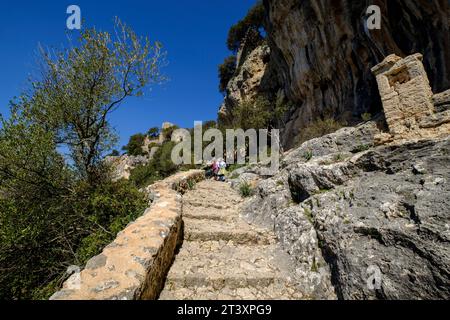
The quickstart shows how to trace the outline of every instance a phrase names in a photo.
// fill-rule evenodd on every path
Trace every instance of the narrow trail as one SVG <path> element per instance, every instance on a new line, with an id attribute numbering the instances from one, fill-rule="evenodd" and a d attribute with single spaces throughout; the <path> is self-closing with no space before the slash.
<path id="1" fill-rule="evenodd" d="M 194 190 L 187 193 L 183 198 L 184 242 L 169 272 L 164 289 L 160 296 L 161 301 L 170 299 L 177 300 L 223 300 L 234 299 L 238 300 L 261 299 L 273 300 L 280 299 L 302 299 L 302 294 L 292 285 L 290 277 L 293 272 L 289 259 L 277 246 L 274 234 L 270 231 L 250 225 L 239 217 L 239 208 L 242 203 L 241 197 L 228 184 L 214 181 L 205 181 L 198 184 Z"/>

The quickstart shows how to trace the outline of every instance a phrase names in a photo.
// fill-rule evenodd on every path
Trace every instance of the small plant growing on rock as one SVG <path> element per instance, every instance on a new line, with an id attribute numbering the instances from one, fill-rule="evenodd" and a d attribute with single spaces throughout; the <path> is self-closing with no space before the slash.
<path id="1" fill-rule="evenodd" d="M 340 154 L 336 154 L 333 158 L 334 162 L 341 162 L 345 159 L 344 155 L 343 155 L 339 153 Z"/>
<path id="2" fill-rule="evenodd" d="M 362 120 L 364 121 L 368 121 L 372 119 L 372 114 L 370 113 L 363 113 L 361 116 Z"/>
<path id="3" fill-rule="evenodd" d="M 310 150 L 308 150 L 303 156 L 303 157 L 307 162 L 311 160 L 313 157 L 313 152 Z"/>
<path id="4" fill-rule="evenodd" d="M 358 153 L 366 151 L 370 149 L 371 147 L 371 145 L 365 144 L 361 144 L 354 148 L 351 152 L 354 153 Z"/>
<path id="5" fill-rule="evenodd" d="M 251 184 L 247 182 L 242 182 L 239 187 L 239 191 L 241 196 L 245 198 L 253 195 L 253 190 Z"/>

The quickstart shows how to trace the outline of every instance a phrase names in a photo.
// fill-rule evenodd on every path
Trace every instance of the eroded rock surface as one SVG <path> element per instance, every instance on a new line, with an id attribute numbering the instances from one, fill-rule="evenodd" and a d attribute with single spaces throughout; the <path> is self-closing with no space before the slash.
<path id="1" fill-rule="evenodd" d="M 394 144 L 363 148 L 351 143 L 335 143 L 357 137 L 359 132 L 369 132 L 376 135 L 376 124 L 369 122 L 356 128 L 345 128 L 333 134 L 309 141 L 299 148 L 288 153 L 283 162 L 284 168 L 274 177 L 260 181 L 255 191 L 255 196 L 244 205 L 243 212 L 247 220 L 273 229 L 282 247 L 295 261 L 297 270 L 302 270 L 305 280 L 315 275 L 318 280 L 330 277 L 339 299 L 448 299 L 450 295 L 450 248 L 449 243 L 450 227 L 450 137 L 403 142 Z M 320 288 L 320 281 L 309 281 L 301 285 Z M 375 280 L 379 281 L 379 287 L 370 285 Z M 379 279 L 373 278 L 376 273 L 380 275 Z M 308 158 L 304 156 L 305 152 L 310 152 Z"/>

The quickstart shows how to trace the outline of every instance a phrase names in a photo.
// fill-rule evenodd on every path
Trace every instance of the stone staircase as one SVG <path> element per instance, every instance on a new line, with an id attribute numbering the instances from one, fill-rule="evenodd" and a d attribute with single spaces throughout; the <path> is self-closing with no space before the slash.
<path id="1" fill-rule="evenodd" d="M 186 194 L 183 200 L 184 242 L 170 270 L 166 280 L 165 287 L 160 296 L 160 300 L 223 300 L 234 299 L 238 300 L 263 299 L 300 299 L 304 297 L 293 284 L 290 277 L 294 272 L 288 256 L 279 249 L 276 243 L 274 234 L 270 231 L 250 225 L 239 217 L 239 207 L 243 200 L 228 184 L 214 181 L 205 181 L 198 184 L 194 190 Z"/>

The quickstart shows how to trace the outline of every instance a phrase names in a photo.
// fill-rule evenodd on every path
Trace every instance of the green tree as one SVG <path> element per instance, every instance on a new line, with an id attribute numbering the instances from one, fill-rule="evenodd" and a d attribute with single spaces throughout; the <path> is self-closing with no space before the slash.
<path id="1" fill-rule="evenodd" d="M 81 265 L 115 237 L 117 232 L 143 211 L 146 205 L 145 197 L 132 185 L 125 181 L 112 182 L 109 178 L 109 169 L 102 160 L 103 155 L 115 141 L 115 135 L 109 123 L 109 116 L 127 97 L 141 95 L 148 84 L 161 80 L 159 68 L 163 55 L 160 44 L 152 45 L 147 39 L 139 38 L 126 26 L 118 22 L 116 38 L 107 33 L 89 29 L 83 31 L 77 45 L 70 49 L 52 56 L 44 54 L 42 64 L 42 78 L 33 82 L 29 91 L 10 104 L 10 118 L 0 117 L 0 299 L 14 299 L 47 298 L 60 284 L 67 266 L 74 264 Z M 67 156 L 60 153 L 67 150 Z"/>
<path id="2" fill-rule="evenodd" d="M 161 43 L 151 43 L 148 38 L 138 37 L 129 27 L 117 20 L 116 25 L 116 36 L 93 29 L 85 29 L 81 33 L 78 46 L 53 54 L 42 51 L 43 58 L 42 79 L 33 83 L 33 93 L 23 98 L 27 103 L 21 105 L 30 107 L 25 113 L 42 126 L 54 132 L 58 144 L 67 146 L 79 174 L 93 182 L 97 181 L 102 157 L 116 142 L 116 136 L 109 122 L 109 115 L 119 108 L 125 99 L 132 96 L 142 96 L 147 85 L 164 80 L 159 71 L 164 58 Z"/>
<path id="3" fill-rule="evenodd" d="M 271 110 L 271 105 L 269 101 L 263 97 L 260 96 L 253 100 L 246 100 L 244 101 L 232 110 L 232 122 L 230 126 L 236 128 L 242 128 L 243 130 L 254 129 L 268 129 L 272 115 Z"/>
<path id="4" fill-rule="evenodd" d="M 144 135 L 140 133 L 131 136 L 127 145 L 123 146 L 122 150 L 126 151 L 128 155 L 135 156 L 145 155 L 142 147 L 143 147 L 145 139 L 145 135 Z"/>

